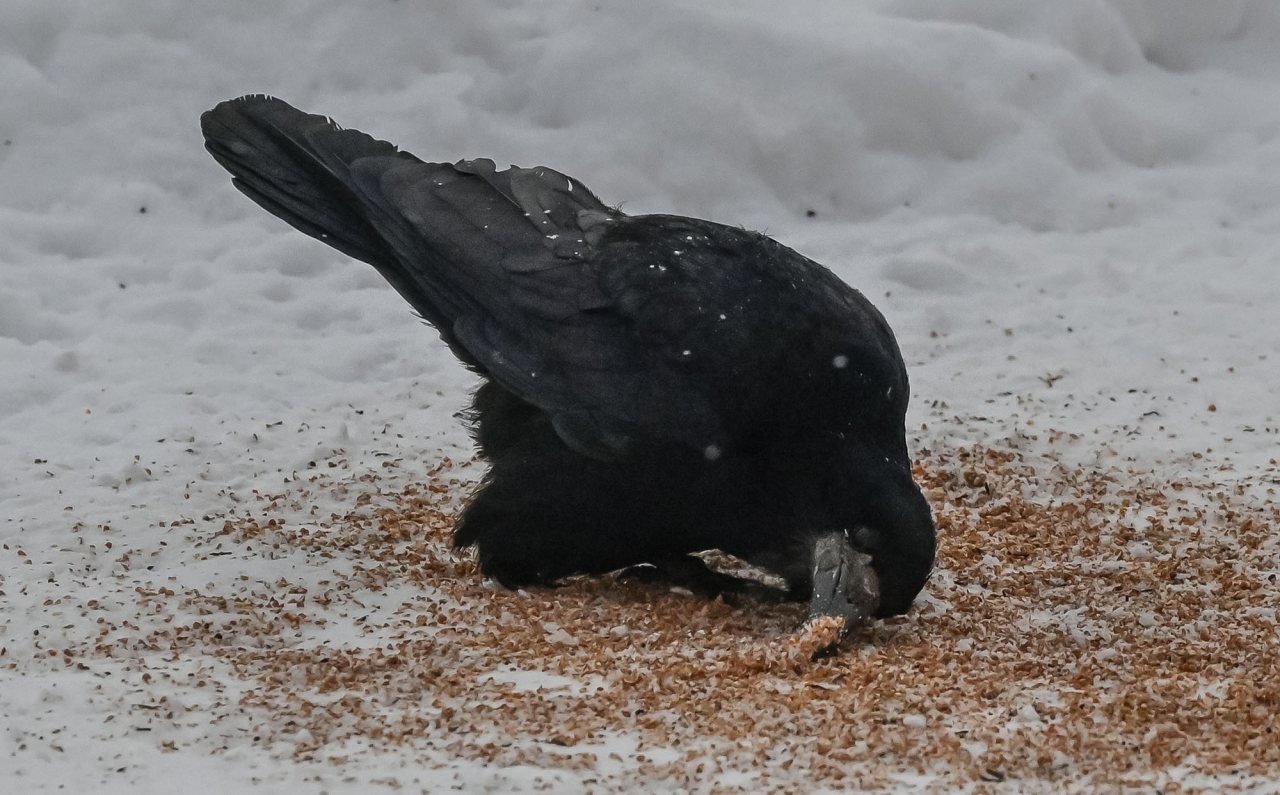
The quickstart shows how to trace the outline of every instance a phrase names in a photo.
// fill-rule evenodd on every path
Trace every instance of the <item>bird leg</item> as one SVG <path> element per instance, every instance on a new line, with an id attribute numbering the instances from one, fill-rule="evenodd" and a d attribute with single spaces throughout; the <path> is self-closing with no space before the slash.
<path id="1" fill-rule="evenodd" d="M 853 549 L 846 532 L 840 531 L 822 535 L 814 542 L 812 579 L 813 589 L 805 626 L 809 627 L 817 620 L 826 617 L 838 619 L 842 624 L 830 643 L 819 649 L 819 653 L 830 653 L 850 630 L 871 623 L 879 601 L 879 587 L 876 575 L 870 565 L 872 557 Z"/>
<path id="2" fill-rule="evenodd" d="M 661 582 L 686 589 L 696 595 L 711 599 L 719 597 L 732 604 L 741 596 L 764 602 L 779 602 L 787 600 L 787 592 L 760 582 L 738 577 L 714 570 L 699 557 L 692 555 L 676 555 L 671 557 L 657 559 L 653 563 L 631 566 L 620 573 L 621 578 L 650 582 Z"/>

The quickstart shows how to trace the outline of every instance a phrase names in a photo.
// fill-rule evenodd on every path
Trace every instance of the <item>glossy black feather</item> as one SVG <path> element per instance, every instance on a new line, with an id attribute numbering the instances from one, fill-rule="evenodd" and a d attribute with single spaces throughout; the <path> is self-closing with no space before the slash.
<path id="1" fill-rule="evenodd" d="M 827 530 L 855 530 L 881 581 L 881 615 L 904 612 L 923 585 L 934 557 L 934 530 L 928 507 L 912 479 L 903 428 L 909 388 L 900 352 L 885 320 L 866 299 L 823 267 L 760 234 L 697 219 L 659 215 L 631 217 L 605 206 L 580 182 L 547 168 L 497 170 L 489 160 L 427 164 L 390 145 L 267 97 L 253 96 L 223 103 L 201 117 L 207 147 L 248 197 L 298 229 L 376 267 L 465 362 L 487 378 L 474 400 L 474 433 L 493 469 L 455 530 L 458 544 L 478 546 L 482 570 L 510 586 L 538 583 L 716 548 L 747 558 L 787 578 L 798 597 L 807 590 L 813 536 Z"/>

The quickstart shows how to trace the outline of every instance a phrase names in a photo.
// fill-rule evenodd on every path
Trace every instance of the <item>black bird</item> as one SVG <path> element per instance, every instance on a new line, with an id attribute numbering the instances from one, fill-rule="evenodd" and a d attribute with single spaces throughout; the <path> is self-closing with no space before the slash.
<path id="1" fill-rule="evenodd" d="M 909 383 L 898 347 L 887 322 L 865 297 L 823 267 L 761 234 L 697 219 L 668 215 L 629 216 L 604 204 L 579 181 L 546 167 L 497 169 L 489 159 L 429 164 L 391 145 L 266 96 L 248 96 L 221 103 L 200 118 L 207 148 L 246 196 L 293 227 L 375 267 L 428 323 L 465 365 L 484 377 L 470 412 L 474 437 L 492 469 L 455 529 L 456 545 L 477 547 L 481 571 L 510 588 L 635 567 L 712 592 L 753 590 L 735 578 L 711 571 L 694 553 L 718 548 L 784 578 L 787 599 L 812 599 L 811 612 L 861 620 L 905 613 L 924 584 L 935 557 L 935 531 L 928 505 L 913 481 L 904 428 Z"/>

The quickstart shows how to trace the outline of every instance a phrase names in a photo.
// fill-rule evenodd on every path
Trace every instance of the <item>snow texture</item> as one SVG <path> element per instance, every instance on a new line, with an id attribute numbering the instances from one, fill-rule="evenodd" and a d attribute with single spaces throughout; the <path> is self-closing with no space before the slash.
<path id="1" fill-rule="evenodd" d="M 677 212 L 760 229 L 833 269 L 877 303 L 896 331 L 912 377 L 912 444 L 1025 443 L 1047 426 L 1079 435 L 1067 452 L 1081 462 L 1117 459 L 1158 474 L 1227 463 L 1246 474 L 1276 455 L 1280 413 L 1280 101 L 1280 5 L 1264 0 L 1043 0 L 940 0 L 761 2 L 391 2 L 192 3 L 6 0 L 0 32 L 0 543 L 0 647 L 17 669 L 0 666 L 0 769 L 15 791 L 173 792 L 280 791 L 369 792 L 384 773 L 375 759 L 348 773 L 290 764 L 236 738 L 253 728 L 193 726 L 171 754 L 137 726 L 135 681 L 21 663 L 94 628 L 50 601 L 70 592 L 107 601 L 127 620 L 135 584 L 304 576 L 288 558 L 191 559 L 170 522 L 190 519 L 199 533 L 246 495 L 341 449 L 356 468 L 391 447 L 415 462 L 471 455 L 454 415 L 474 382 L 373 271 L 283 226 L 238 195 L 201 145 L 196 118 L 220 99 L 267 92 L 436 160 L 475 157 L 562 169 L 629 212 Z M 539 785 L 537 770 L 490 771 L 462 762 L 420 785 L 507 792 Z"/>

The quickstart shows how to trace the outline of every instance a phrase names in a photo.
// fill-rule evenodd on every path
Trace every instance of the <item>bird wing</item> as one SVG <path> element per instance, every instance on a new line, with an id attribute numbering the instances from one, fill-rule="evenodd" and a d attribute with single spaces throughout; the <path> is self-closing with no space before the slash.
<path id="1" fill-rule="evenodd" d="M 772 382 L 789 374 L 772 372 L 798 343 L 824 333 L 822 323 L 845 324 L 841 309 L 857 294 L 820 266 L 760 235 L 707 222 L 669 216 L 627 216 L 602 204 L 582 183 L 547 167 L 497 169 L 489 159 L 431 164 L 358 131 L 343 129 L 325 117 L 306 114 L 275 98 L 252 96 L 222 103 L 201 118 L 208 150 L 234 177 L 233 183 L 255 202 L 303 232 L 376 267 L 463 360 L 550 415 L 560 437 L 581 453 L 607 459 L 623 455 L 637 435 L 665 440 L 713 453 L 746 421 L 753 381 Z"/>

